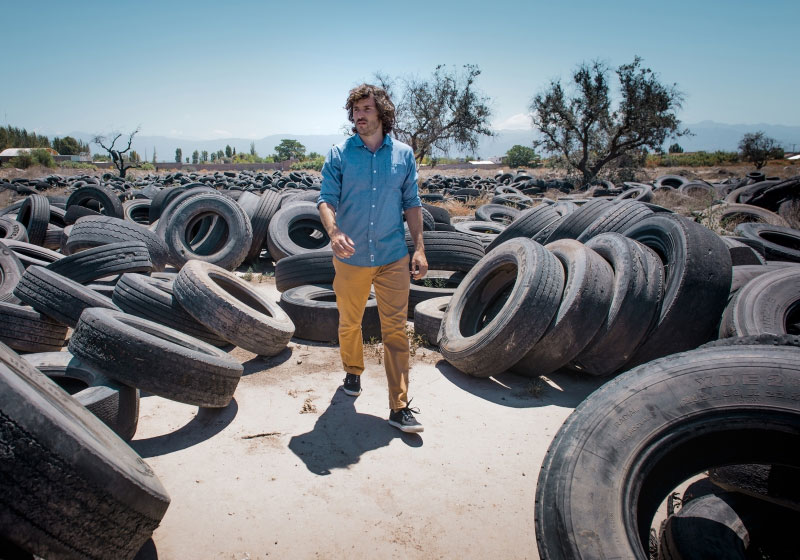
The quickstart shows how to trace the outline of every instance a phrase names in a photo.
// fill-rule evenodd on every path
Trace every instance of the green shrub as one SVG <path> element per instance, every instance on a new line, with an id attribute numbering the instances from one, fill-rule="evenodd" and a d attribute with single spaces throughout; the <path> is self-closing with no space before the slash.
<path id="1" fill-rule="evenodd" d="M 63 161 L 64 162 L 59 162 L 58 166 L 62 168 L 75 169 L 84 169 L 97 170 L 97 167 L 91 163 L 87 162 L 83 162 Z"/>
<path id="2" fill-rule="evenodd" d="M 647 155 L 646 167 L 673 167 L 714 166 L 739 162 L 740 158 L 737 152 L 716 151 L 712 152 L 699 151 L 688 153 L 652 154 Z"/>
<path id="3" fill-rule="evenodd" d="M 149 162 L 146 162 L 139 165 L 138 169 L 143 170 L 152 171 L 156 169 L 155 165 Z"/>
<path id="4" fill-rule="evenodd" d="M 290 169 L 293 170 L 308 170 L 321 171 L 324 164 L 324 156 L 320 156 L 312 159 L 307 159 L 291 164 Z"/>
<path id="5" fill-rule="evenodd" d="M 34 160 L 32 155 L 28 152 L 22 152 L 17 156 L 11 159 L 10 162 L 13 167 L 20 169 L 26 169 L 34 165 Z"/>

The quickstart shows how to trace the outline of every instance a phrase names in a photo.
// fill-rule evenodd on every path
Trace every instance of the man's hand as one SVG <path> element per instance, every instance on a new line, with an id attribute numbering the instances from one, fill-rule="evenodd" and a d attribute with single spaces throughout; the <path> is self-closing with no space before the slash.
<path id="1" fill-rule="evenodd" d="M 355 248 L 354 243 L 351 238 L 336 228 L 336 229 L 331 236 L 331 247 L 335 256 L 341 259 L 350 258 L 355 252 Z"/>
<path id="2" fill-rule="evenodd" d="M 414 253 L 410 261 L 410 270 L 411 276 L 415 281 L 425 277 L 428 270 L 428 264 L 424 252 L 417 250 Z"/>

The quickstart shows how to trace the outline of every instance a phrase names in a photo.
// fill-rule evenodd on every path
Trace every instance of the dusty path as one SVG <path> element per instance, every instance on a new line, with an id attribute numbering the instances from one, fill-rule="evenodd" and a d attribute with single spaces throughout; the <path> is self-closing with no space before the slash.
<path id="1" fill-rule="evenodd" d="M 575 406 L 600 383 L 560 373 L 537 388 L 527 378 L 506 374 L 487 380 L 473 379 L 455 370 L 429 349 L 418 348 L 411 372 L 411 393 L 426 431 L 420 435 L 405 435 L 386 424 L 388 407 L 385 377 L 374 350 L 368 350 L 369 365 L 363 381 L 364 391 L 356 400 L 340 391 L 342 374 L 335 345 L 307 345 L 295 339 L 283 353 L 269 360 L 236 348 L 232 353 L 244 363 L 245 371 L 232 403 L 224 410 L 202 410 L 149 395 L 142 398 L 139 428 L 132 446 L 150 463 L 173 499 L 167 514 L 139 558 L 179 559 L 332 558 L 538 558 L 533 527 L 534 492 L 540 464 L 556 431 Z M 264 291 L 277 298 L 272 282 L 263 282 Z"/>

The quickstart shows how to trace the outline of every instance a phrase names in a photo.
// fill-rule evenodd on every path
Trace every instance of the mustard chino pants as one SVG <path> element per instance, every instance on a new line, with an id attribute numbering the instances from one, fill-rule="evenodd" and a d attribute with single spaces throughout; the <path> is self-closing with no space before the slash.
<path id="1" fill-rule="evenodd" d="M 339 314 L 338 334 L 343 368 L 348 373 L 359 375 L 364 371 L 364 365 L 361 323 L 370 292 L 373 285 L 380 318 L 385 370 L 388 383 L 390 409 L 395 410 L 405 408 L 408 403 L 409 344 L 406 329 L 407 312 L 410 284 L 409 259 L 407 255 L 393 263 L 375 267 L 353 266 L 334 258 L 335 277 L 333 285 Z"/>

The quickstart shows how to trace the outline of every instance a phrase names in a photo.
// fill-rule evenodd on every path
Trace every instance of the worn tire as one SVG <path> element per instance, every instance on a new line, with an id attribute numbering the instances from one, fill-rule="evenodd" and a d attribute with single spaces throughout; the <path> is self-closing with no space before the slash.
<path id="1" fill-rule="evenodd" d="M 174 296 L 185 310 L 202 324 L 221 337 L 238 346 L 257 354 L 268 356 L 276 355 L 286 347 L 294 332 L 294 325 L 286 313 L 276 304 L 266 299 L 248 284 L 230 272 L 209 263 L 194 260 L 189 262 L 181 269 L 173 285 Z"/>
<path id="2" fill-rule="evenodd" d="M 69 341 L 69 351 L 75 356 L 120 382 L 171 400 L 202 407 L 225 407 L 230 403 L 243 371 L 242 365 L 217 348 L 168 327 L 118 311 L 92 308 L 84 312 Z"/>
<path id="3" fill-rule="evenodd" d="M 606 376 L 617 372 L 631 357 L 649 331 L 659 312 L 664 286 L 664 268 L 659 258 L 653 251 L 633 240 L 616 233 L 605 233 L 593 238 L 587 243 L 587 247 L 595 251 L 607 261 L 613 270 L 612 299 L 606 319 L 590 342 L 570 363 L 572 368 L 591 375 Z"/>
<path id="4" fill-rule="evenodd" d="M 532 238 L 548 226 L 560 220 L 558 212 L 548 205 L 542 204 L 541 205 L 528 209 L 520 213 L 486 248 L 487 252 L 492 250 L 504 242 L 517 237 L 528 238 Z"/>
<path id="5" fill-rule="evenodd" d="M 16 220 L 6 217 L 0 217 L 0 240 L 4 241 L 9 240 L 28 242 L 28 238 L 27 231 L 24 226 Z"/>
<path id="6" fill-rule="evenodd" d="M 594 199 L 582 205 L 575 211 L 565 216 L 548 237 L 545 244 L 561 239 L 576 239 L 591 225 L 599 218 L 607 214 L 614 207 L 613 203 L 608 200 L 602 199 Z"/>
<path id="7" fill-rule="evenodd" d="M 332 285 L 319 284 L 298 286 L 287 290 L 281 294 L 280 305 L 295 325 L 294 336 L 302 339 L 323 342 L 332 342 L 338 340 L 339 312 L 336 303 L 336 298 Z M 373 294 L 370 294 L 365 308 L 361 328 L 363 340 L 381 340 L 381 327 L 376 300 Z"/>
<path id="8" fill-rule="evenodd" d="M 50 218 L 50 205 L 49 201 L 45 196 L 37 194 L 32 194 L 25 199 L 17 215 L 16 220 L 22 224 L 26 229 L 29 243 L 41 246 L 44 245 Z"/>
<path id="9" fill-rule="evenodd" d="M 448 306 L 453 296 L 447 295 L 424 300 L 414 305 L 413 312 L 414 332 L 429 344 L 435 346 L 439 346 L 439 335 L 441 324 Z"/>
<path id="10" fill-rule="evenodd" d="M 317 251 L 330 251 L 330 240 L 322 224 L 318 208 L 314 202 L 303 201 L 278 210 L 268 225 L 267 244 L 270 255 L 275 262 L 292 255 Z"/>
<path id="11" fill-rule="evenodd" d="M 488 377 L 506 370 L 523 358 L 545 332 L 558 309 L 564 283 L 564 271 L 558 259 L 543 247 L 527 238 L 515 238 L 504 243 L 488 253 L 467 275 L 456 290 L 441 325 L 440 337 L 440 350 L 445 359 L 463 372 L 478 377 Z"/>
<path id="12" fill-rule="evenodd" d="M 215 193 L 202 193 L 185 200 L 174 210 L 169 218 L 165 232 L 165 238 L 169 251 L 171 264 L 180 269 L 188 260 L 201 260 L 231 271 L 243 262 L 251 246 L 253 237 L 250 219 L 236 202 Z M 201 220 L 210 218 L 213 222 L 208 233 L 209 238 L 219 237 L 218 241 L 192 243 L 193 229 L 200 224 Z"/>
<path id="13" fill-rule="evenodd" d="M 153 266 L 155 271 L 163 271 L 168 261 L 168 250 L 163 240 L 147 228 L 135 223 L 116 218 L 103 216 L 91 217 L 80 218 L 73 226 L 66 243 L 67 254 L 72 254 L 85 249 L 118 242 L 141 241 L 147 245 Z"/>
<path id="14" fill-rule="evenodd" d="M 262 249 L 266 247 L 267 234 L 270 221 L 278 210 L 282 200 L 280 194 L 274 191 L 268 190 L 262 193 L 259 202 L 251 219 L 251 224 L 253 235 L 253 239 L 247 255 L 247 260 L 251 262 L 257 262 Z M 276 277 L 277 275 L 277 266 L 276 268 Z"/>
<path id="15" fill-rule="evenodd" d="M 27 242 L 4 239 L 1 242 L 7 247 L 12 250 L 26 268 L 31 265 L 47 266 L 52 263 L 64 257 L 61 253 L 45 248 L 31 244 Z"/>
<path id="16" fill-rule="evenodd" d="M 59 352 L 30 353 L 22 356 L 28 363 L 47 376 L 68 393 L 80 404 L 86 408 L 124 440 L 129 441 L 134 437 L 137 428 L 139 412 L 139 390 L 112 380 L 103 373 L 74 357 L 68 352 Z"/>
<path id="17" fill-rule="evenodd" d="M 752 239 L 757 239 L 763 243 L 767 259 L 785 261 L 800 262 L 800 231 L 791 228 L 755 223 L 742 223 L 735 228 L 735 234 Z"/>
<path id="18" fill-rule="evenodd" d="M 20 548 L 45 558 L 102 559 L 132 558 L 157 528 L 169 505 L 169 497 L 153 471 L 122 439 L 52 382 L 5 346 L 0 345 L 0 447 L 4 450 L 0 464 L 0 535 Z"/>
<path id="19" fill-rule="evenodd" d="M 606 260 L 596 252 L 575 240 L 563 239 L 544 246 L 561 262 L 565 277 L 563 291 L 558 309 L 546 331 L 524 357 L 511 367 L 514 372 L 533 377 L 548 374 L 566 365 L 587 346 L 603 324 L 609 312 L 613 293 L 614 272 Z"/>
<path id="20" fill-rule="evenodd" d="M 173 280 L 167 281 L 150 277 L 140 274 L 123 274 L 114 287 L 111 300 L 124 312 L 164 325 L 217 347 L 228 345 L 228 341 L 211 331 L 186 312 L 173 296 Z"/>
<path id="21" fill-rule="evenodd" d="M 512 207 L 499 204 L 485 204 L 475 209 L 475 216 L 476 220 L 497 222 L 506 225 L 510 224 L 519 217 L 521 211 Z"/>
<path id="22" fill-rule="evenodd" d="M 662 260 L 665 267 L 664 295 L 657 323 L 627 365 L 631 367 L 662 356 L 694 348 L 716 337 L 719 321 L 726 305 L 732 277 L 730 254 L 719 236 L 702 226 L 683 217 L 667 214 L 655 214 L 640 222 L 623 234 L 654 250 Z"/>
<path id="23" fill-rule="evenodd" d="M 133 272 L 149 273 L 154 269 L 147 246 L 141 241 L 126 242 L 113 243 L 92 248 L 65 257 L 48 265 L 47 269 L 81 284 L 86 284 L 102 278 Z"/>
<path id="24" fill-rule="evenodd" d="M 277 291 L 282 292 L 295 287 L 312 284 L 332 284 L 335 276 L 335 269 L 333 265 L 333 253 L 329 251 L 319 251 L 321 252 L 302 253 L 281 259 L 275 265 L 275 280 Z"/>
<path id="25" fill-rule="evenodd" d="M 585 243 L 594 237 L 600 234 L 609 232 L 620 233 L 625 231 L 647 217 L 655 213 L 641 202 L 629 200 L 616 203 L 583 230 L 577 238 L 578 241 Z"/>
<path id="26" fill-rule="evenodd" d="M 425 254 L 430 270 L 461 272 L 468 272 L 482 259 L 485 253 L 482 242 L 474 236 L 461 232 L 435 231 L 424 231 L 423 236 L 423 241 L 425 248 Z M 405 240 L 410 256 L 414 251 L 414 246 L 410 236 L 406 235 Z"/>
<path id="27" fill-rule="evenodd" d="M 71 193 L 66 203 L 67 211 L 73 205 L 92 208 L 90 205 L 97 205 L 99 212 L 103 215 L 115 218 L 122 219 L 124 215 L 123 207 L 119 197 L 112 189 L 103 185 L 81 186 Z"/>
<path id="28" fill-rule="evenodd" d="M 13 291 L 24 273 L 25 269 L 23 264 L 14 252 L 10 249 L 2 242 L 0 242 L 0 301 L 15 303 L 19 302 L 13 294 Z"/>
<path id="29" fill-rule="evenodd" d="M 800 438 L 800 399 L 794 398 L 800 385 L 800 350 L 791 347 L 743 346 L 701 349 L 669 356 L 629 370 L 603 385 L 579 405 L 560 428 L 544 459 L 537 484 L 534 517 L 539 554 L 543 560 L 567 558 L 645 558 L 653 514 L 665 496 L 683 480 L 703 470 L 730 463 L 751 462 L 794 463 Z"/>
<path id="30" fill-rule="evenodd" d="M 800 266 L 787 266 L 771 270 L 752 279 L 743 286 L 726 308 L 721 321 L 719 331 L 719 338 L 749 336 L 763 334 L 781 335 L 786 334 L 799 334 L 789 330 L 800 321 Z"/>
<path id="31" fill-rule="evenodd" d="M 52 271 L 38 266 L 30 266 L 26 270 L 14 291 L 15 295 L 22 301 L 41 313 L 65 325 L 74 328 L 85 309 L 94 307 L 118 310 L 120 309 L 108 298 L 91 289 Z"/>
<path id="32" fill-rule="evenodd" d="M 18 352 L 41 352 L 60 351 L 66 340 L 68 331 L 67 327 L 28 307 L 7 302 L 0 302 L 0 341 Z"/>

